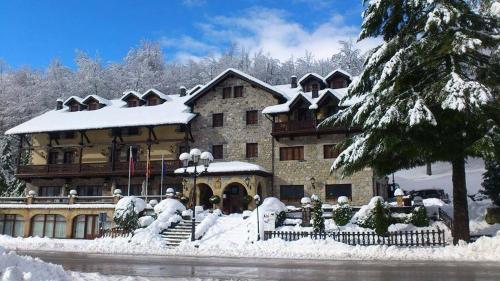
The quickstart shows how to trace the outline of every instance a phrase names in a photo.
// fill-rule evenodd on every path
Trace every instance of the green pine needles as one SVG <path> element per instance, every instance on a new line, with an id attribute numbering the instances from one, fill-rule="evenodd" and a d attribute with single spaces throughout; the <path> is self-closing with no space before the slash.
<path id="1" fill-rule="evenodd" d="M 345 203 L 339 203 L 336 209 L 333 210 L 333 219 L 336 225 L 339 226 L 344 226 L 349 223 L 353 215 L 352 207 L 347 203 L 343 202 Z"/>
<path id="2" fill-rule="evenodd" d="M 312 218 L 313 230 L 316 232 L 324 231 L 325 227 L 325 222 L 323 217 L 322 202 L 319 198 L 319 197 L 315 195 L 311 196 L 311 197 L 313 205 L 312 212 Z"/>
<path id="3" fill-rule="evenodd" d="M 130 201 L 130 202 L 125 210 L 115 210 L 114 218 L 113 218 L 116 225 L 124 231 L 127 232 L 131 232 L 133 231 L 139 227 L 139 216 L 135 211 L 135 205 L 134 201 Z"/>

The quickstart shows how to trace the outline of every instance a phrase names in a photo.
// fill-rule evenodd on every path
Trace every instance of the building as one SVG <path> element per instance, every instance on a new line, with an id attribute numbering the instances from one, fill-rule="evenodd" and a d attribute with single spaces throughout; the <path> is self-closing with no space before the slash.
<path id="1" fill-rule="evenodd" d="M 165 95 L 153 88 L 141 94 L 134 91 L 128 91 L 118 100 L 109 100 L 93 95 L 83 98 L 71 97 L 63 101 L 58 99 L 56 109 L 45 113 L 7 131 L 6 134 L 19 136 L 21 141 L 19 158 L 29 158 L 27 165 L 18 165 L 17 177 L 27 181 L 28 199 L 20 198 L 17 203 L 0 205 L 0 222 L 23 222 L 23 236 L 44 233 L 48 223 L 54 237 L 56 221 L 65 221 L 64 237 L 87 237 L 95 235 L 98 214 L 107 213 L 108 221 L 111 216 L 115 190 L 120 189 L 123 194 L 143 196 L 147 199 L 159 199 L 165 187 L 172 187 L 189 198 L 193 187 L 191 179 L 183 177 L 184 169 L 179 166 L 178 155 L 194 147 L 212 152 L 215 160 L 197 182 L 197 203 L 207 208 L 219 207 L 226 213 L 237 212 L 254 207 L 249 197 L 259 193 L 262 197 L 275 196 L 288 204 L 298 205 L 302 197 L 317 194 L 325 202 L 334 203 L 339 196 L 348 196 L 355 205 L 363 204 L 384 188 L 369 168 L 343 180 L 336 172 L 330 173 L 331 162 L 338 154 L 334 144 L 360 131 L 350 128 L 317 129 L 316 125 L 329 115 L 349 105 L 350 101 L 340 103 L 352 78 L 346 71 L 336 70 L 324 77 L 314 73 L 307 74 L 301 78 L 291 77 L 290 84 L 273 86 L 235 69 L 228 69 L 207 83 L 188 90 L 181 88 L 178 95 Z M 208 199 L 217 194 L 223 200 L 214 207 Z M 134 167 L 129 186 L 129 163 L 131 158 Z M 19 227 L 10 231 L 14 234 L 21 234 Z M 61 237 L 63 226 L 59 226 Z"/>

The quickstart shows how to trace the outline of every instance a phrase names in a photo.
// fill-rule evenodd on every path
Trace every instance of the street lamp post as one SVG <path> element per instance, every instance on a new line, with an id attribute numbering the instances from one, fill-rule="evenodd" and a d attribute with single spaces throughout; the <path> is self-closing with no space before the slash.
<path id="1" fill-rule="evenodd" d="M 258 194 L 254 196 L 254 200 L 256 205 L 257 225 L 257 241 L 260 241 L 260 228 L 259 217 L 259 213 L 258 209 L 260 202 L 261 199 L 259 195 Z"/>
<path id="2" fill-rule="evenodd" d="M 181 161 L 184 168 L 184 174 L 187 176 L 192 176 L 194 185 L 193 186 L 193 194 L 192 198 L 193 202 L 191 220 L 192 220 L 191 233 L 191 241 L 195 241 L 195 226 L 196 190 L 196 181 L 197 177 L 207 172 L 208 167 L 213 160 L 213 155 L 209 152 L 201 152 L 198 148 L 194 148 L 188 153 L 183 153 L 179 156 L 179 160 Z M 198 173 L 197 167 L 199 164 L 203 165 L 204 169 Z M 191 161 L 194 167 L 192 172 L 188 171 L 188 168 Z"/>

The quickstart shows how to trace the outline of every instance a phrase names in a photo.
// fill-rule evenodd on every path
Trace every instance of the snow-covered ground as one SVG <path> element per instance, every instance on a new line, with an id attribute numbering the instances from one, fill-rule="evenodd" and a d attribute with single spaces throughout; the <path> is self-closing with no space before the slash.
<path id="1" fill-rule="evenodd" d="M 107 276 L 96 273 L 82 273 L 69 271 L 65 271 L 62 266 L 44 262 L 40 259 L 27 256 L 22 256 L 18 255 L 13 251 L 6 250 L 2 247 L 0 247 L 0 280 L 5 281 L 21 281 L 26 280 L 33 281 L 58 280 L 56 281 L 86 280 L 90 281 L 105 280 L 122 280 L 126 281 L 143 280 L 147 280 L 142 278 L 119 276 Z"/>
<path id="2" fill-rule="evenodd" d="M 451 178 L 452 172 L 451 164 L 446 162 L 437 162 L 432 164 L 432 175 L 428 176 L 426 173 L 426 166 L 421 166 L 406 170 L 402 170 L 395 173 L 395 182 L 400 185 L 401 188 L 406 191 L 434 188 L 443 189 L 452 197 L 452 182 Z M 475 194 L 481 189 L 482 175 L 485 171 L 483 159 L 477 158 L 469 158 L 466 164 L 466 184 L 469 196 Z M 392 177 L 389 181 L 392 182 Z"/>

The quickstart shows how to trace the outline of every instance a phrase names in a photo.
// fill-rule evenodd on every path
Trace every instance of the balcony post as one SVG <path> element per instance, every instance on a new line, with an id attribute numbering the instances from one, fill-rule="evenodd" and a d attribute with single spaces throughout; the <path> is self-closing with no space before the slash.
<path id="1" fill-rule="evenodd" d="M 116 153 L 116 136 L 114 136 L 112 141 L 111 156 L 111 170 L 114 171 L 115 171 Z"/>
<path id="2" fill-rule="evenodd" d="M 79 146 L 80 144 L 79 153 L 79 172 L 83 171 L 82 170 L 82 166 L 83 150 L 83 137 L 84 131 L 80 131 L 80 141 Z"/>

